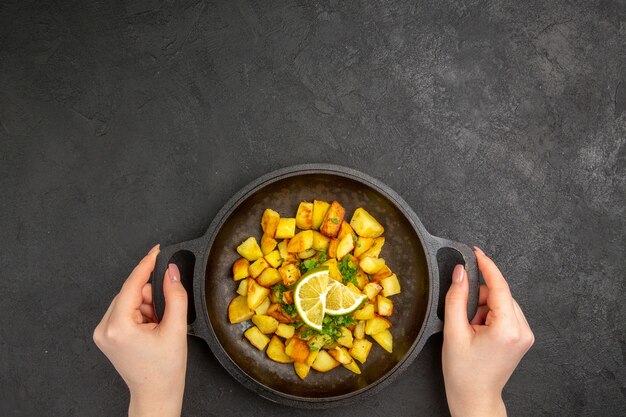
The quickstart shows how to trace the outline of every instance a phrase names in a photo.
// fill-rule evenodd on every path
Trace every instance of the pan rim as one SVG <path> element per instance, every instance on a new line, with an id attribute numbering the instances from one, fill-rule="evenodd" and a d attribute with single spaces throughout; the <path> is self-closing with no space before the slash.
<path id="1" fill-rule="evenodd" d="M 202 273 L 204 278 L 193 286 L 200 285 L 202 317 L 196 317 L 196 321 L 201 320 L 208 332 L 205 341 L 222 366 L 240 383 L 268 400 L 296 407 L 319 408 L 326 408 L 349 404 L 353 402 L 366 392 L 373 393 L 380 391 L 398 377 L 415 359 L 430 336 L 427 331 L 434 306 L 433 301 L 435 286 L 435 279 L 438 274 L 438 267 L 433 257 L 428 243 L 431 236 L 427 231 L 413 210 L 399 194 L 382 182 L 358 170 L 337 165 L 322 163 L 312 163 L 289 166 L 268 173 L 252 181 L 242 188 L 225 203 L 214 218 L 204 235 L 200 238 L 206 242 L 199 266 L 201 271 L 206 271 L 209 255 L 215 239 L 221 228 L 233 212 L 252 195 L 267 186 L 281 180 L 302 175 L 336 175 L 356 181 L 372 189 L 383 196 L 397 208 L 411 225 L 417 235 L 425 255 L 429 281 L 428 285 L 429 291 L 424 320 L 414 342 L 403 357 L 396 365 L 377 380 L 358 390 L 341 395 L 325 397 L 304 397 L 282 392 L 260 382 L 244 371 L 229 355 L 220 342 L 211 323 L 206 300 L 206 273 Z"/>

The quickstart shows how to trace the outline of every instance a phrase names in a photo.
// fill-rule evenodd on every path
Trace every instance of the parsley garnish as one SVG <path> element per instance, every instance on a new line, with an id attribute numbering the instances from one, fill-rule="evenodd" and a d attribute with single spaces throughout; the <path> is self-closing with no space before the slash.
<path id="1" fill-rule="evenodd" d="M 305 260 L 299 264 L 299 267 L 302 273 L 305 273 L 319 266 L 319 261 L 316 259 L 307 259 Z"/>
<path id="2" fill-rule="evenodd" d="M 349 283 L 353 283 L 353 284 L 358 286 L 357 280 L 355 276 L 357 272 L 358 268 L 352 261 L 347 258 L 349 257 L 344 257 L 340 263 L 338 264 L 339 270 L 342 276 L 342 280 L 345 285 Z"/>
<path id="3" fill-rule="evenodd" d="M 301 272 L 304 273 L 308 272 L 313 269 L 317 268 L 320 265 L 327 260 L 326 253 L 325 251 L 318 251 L 319 255 L 317 258 L 313 258 L 307 259 L 302 262 L 298 265 Z"/>
<path id="4" fill-rule="evenodd" d="M 298 313 L 294 304 L 286 304 L 282 303 L 281 306 L 284 311 L 289 315 L 293 317 L 294 316 Z"/>
<path id="5" fill-rule="evenodd" d="M 287 291 L 290 289 L 289 288 L 282 284 L 277 284 L 273 286 L 272 285 L 272 289 L 276 298 L 282 302 L 283 298 L 282 299 L 283 292 Z"/>
<path id="6" fill-rule="evenodd" d="M 331 218 L 328 220 L 335 224 L 338 224 L 339 222 L 337 218 Z"/>
<path id="7" fill-rule="evenodd" d="M 307 327 L 301 332 L 301 337 L 306 338 L 314 336 L 310 341 L 309 346 L 312 350 L 317 350 L 321 347 L 319 342 L 325 342 L 321 345 L 333 343 L 343 335 L 342 328 L 351 326 L 351 325 L 357 323 L 350 313 L 342 316 L 325 316 L 322 325 L 322 330 L 320 331 Z M 322 336 L 321 338 L 315 336 Z"/>

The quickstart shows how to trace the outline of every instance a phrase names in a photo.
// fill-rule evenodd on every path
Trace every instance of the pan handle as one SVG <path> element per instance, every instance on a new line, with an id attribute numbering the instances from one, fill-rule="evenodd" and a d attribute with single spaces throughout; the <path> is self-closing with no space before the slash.
<path id="1" fill-rule="evenodd" d="M 432 252 L 435 255 L 439 277 L 434 283 L 433 301 L 430 314 L 429 323 L 429 335 L 439 332 L 443 330 L 443 323 L 445 303 L 445 296 L 451 284 L 452 273 L 454 268 L 457 264 L 463 264 L 466 268 L 469 285 L 469 292 L 467 308 L 467 315 L 470 320 L 475 314 L 478 306 L 479 280 L 479 274 L 476 257 L 473 252 L 467 245 L 439 237 L 432 236 L 430 241 Z"/>
<path id="2" fill-rule="evenodd" d="M 191 335 L 202 337 L 198 332 L 203 326 L 196 326 L 197 319 L 202 317 L 201 304 L 201 294 L 196 294 L 195 288 L 199 288 L 199 284 L 204 277 L 204 273 L 201 260 L 203 256 L 202 250 L 205 246 L 203 239 L 196 239 L 171 245 L 161 249 L 156 261 L 156 265 L 151 277 L 152 289 L 152 299 L 156 318 L 160 321 L 164 314 L 166 302 L 164 295 L 163 283 L 164 275 L 170 263 L 174 263 L 179 267 L 181 282 L 188 294 L 188 308 L 187 315 L 188 333 Z"/>

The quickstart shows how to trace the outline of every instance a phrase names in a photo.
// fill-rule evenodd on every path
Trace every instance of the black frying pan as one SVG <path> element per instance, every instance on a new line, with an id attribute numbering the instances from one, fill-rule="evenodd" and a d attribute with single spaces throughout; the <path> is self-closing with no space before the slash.
<path id="1" fill-rule="evenodd" d="M 311 164 L 285 168 L 263 176 L 245 187 L 225 204 L 202 237 L 162 248 L 152 278 L 154 307 L 158 318 L 162 317 L 165 305 L 162 284 L 163 275 L 169 263 L 175 262 L 181 271 L 181 279 L 189 295 L 188 333 L 204 340 L 224 367 L 243 385 L 270 400 L 295 407 L 322 408 L 346 404 L 378 391 L 395 379 L 415 359 L 430 335 L 442 330 L 443 307 L 442 300 L 449 285 L 452 268 L 458 263 L 466 264 L 470 286 L 468 316 L 472 317 L 476 310 L 478 294 L 478 276 L 476 260 L 471 250 L 465 245 L 430 235 L 412 210 L 400 196 L 378 180 L 355 170 L 327 164 Z M 361 366 L 362 374 L 356 375 L 341 366 L 328 373 L 311 372 L 304 382 L 298 378 L 291 365 L 277 364 L 243 338 L 242 333 L 251 323 L 230 324 L 227 317 L 227 305 L 235 295 L 236 285 L 232 278 L 232 264 L 239 256 L 234 249 L 249 236 L 261 237 L 260 219 L 264 209 L 271 208 L 286 216 L 293 217 L 300 201 L 314 199 L 340 202 L 346 209 L 347 217 L 358 207 L 363 207 L 384 225 L 386 241 L 381 255 L 400 280 L 403 292 L 393 297 L 395 314 L 391 317 L 394 349 L 391 355 L 375 344 L 366 363 Z"/>

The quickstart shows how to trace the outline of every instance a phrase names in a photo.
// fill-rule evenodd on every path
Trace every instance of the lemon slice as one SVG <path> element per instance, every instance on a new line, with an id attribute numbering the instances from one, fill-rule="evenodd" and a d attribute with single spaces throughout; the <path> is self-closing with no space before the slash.
<path id="1" fill-rule="evenodd" d="M 329 280 L 326 297 L 325 310 L 326 314 L 333 315 L 342 315 L 350 313 L 358 309 L 367 296 L 352 290 L 348 287 L 335 280 Z"/>
<path id="2" fill-rule="evenodd" d="M 322 330 L 322 324 L 325 312 L 326 298 L 329 282 L 335 280 L 330 280 L 328 274 L 328 267 L 319 267 L 308 272 L 302 276 L 296 285 L 294 291 L 294 304 L 302 320 L 309 326 L 317 330 Z"/>

